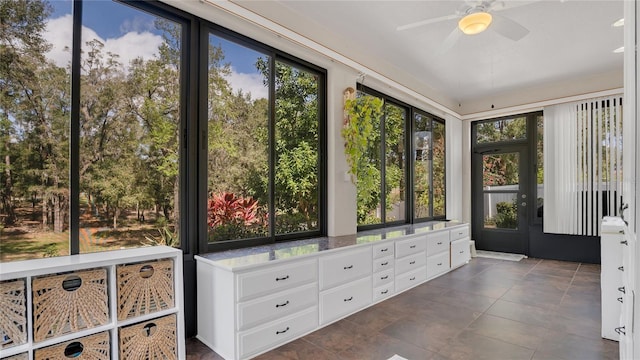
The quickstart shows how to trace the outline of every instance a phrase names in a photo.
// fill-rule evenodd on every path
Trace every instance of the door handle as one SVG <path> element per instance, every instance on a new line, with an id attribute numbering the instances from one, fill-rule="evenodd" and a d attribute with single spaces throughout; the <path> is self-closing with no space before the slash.
<path id="1" fill-rule="evenodd" d="M 526 202 L 522 202 L 521 204 L 524 208 L 527 204 Z"/>

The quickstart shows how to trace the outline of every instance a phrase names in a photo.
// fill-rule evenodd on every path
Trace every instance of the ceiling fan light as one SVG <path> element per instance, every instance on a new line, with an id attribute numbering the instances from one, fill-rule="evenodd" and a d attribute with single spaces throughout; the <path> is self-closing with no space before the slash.
<path id="1" fill-rule="evenodd" d="M 464 34 L 471 35 L 477 34 L 482 32 L 488 28 L 492 21 L 492 15 L 486 12 L 476 12 L 467 15 L 461 19 L 458 24 L 459 28 Z"/>

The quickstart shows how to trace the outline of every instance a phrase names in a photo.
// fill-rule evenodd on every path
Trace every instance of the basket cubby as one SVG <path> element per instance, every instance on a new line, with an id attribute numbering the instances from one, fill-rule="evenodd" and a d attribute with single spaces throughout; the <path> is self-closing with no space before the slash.
<path id="1" fill-rule="evenodd" d="M 99 268 L 60 274 L 35 277 L 32 282 L 33 304 L 33 337 L 36 342 L 85 329 L 96 327 L 108 323 L 109 317 L 107 290 L 107 272 L 105 268 Z"/>
<path id="2" fill-rule="evenodd" d="M 157 246 L 2 263 L 0 270 L 0 333 L 5 341 L 0 347 L 0 360 L 17 359 L 69 359 L 58 355 L 66 350 L 79 359 L 128 359 L 133 357 L 121 357 L 120 339 L 130 338 L 129 342 L 121 342 L 133 354 L 138 354 L 136 346 L 146 346 L 167 359 L 186 359 L 183 306 L 182 265 L 182 254 L 180 250 L 164 246 Z M 142 337 L 136 326 L 144 326 L 151 323 L 157 326 L 152 336 Z M 126 303 L 126 297 L 136 298 L 133 303 Z M 137 329 L 136 337 L 126 333 Z M 78 352 L 79 343 L 85 349 L 83 353 Z M 162 343 L 157 339 L 163 335 Z M 120 312 L 125 315 L 119 319 Z"/>
<path id="3" fill-rule="evenodd" d="M 96 334 L 68 341 L 58 344 L 38 349 L 35 350 L 35 360 L 66 360 L 70 358 L 81 360 L 110 360 L 110 337 L 109 332 L 102 332 Z"/>
<path id="4" fill-rule="evenodd" d="M 121 265 L 117 266 L 118 292 L 118 319 L 122 320 L 160 311 L 174 306 L 173 269 L 173 261 L 170 259 L 163 259 L 155 261 Z"/>
<path id="5" fill-rule="evenodd" d="M 163 359 L 177 359 L 176 326 L 176 315 L 169 315 L 159 318 L 153 319 L 143 322 L 122 327 L 119 331 L 119 338 L 120 358 L 130 360 Z"/>
<path id="6" fill-rule="evenodd" d="M 6 348 L 23 344 L 27 342 L 27 315 L 26 288 L 24 279 L 14 279 L 0 282 L 0 348 Z"/>

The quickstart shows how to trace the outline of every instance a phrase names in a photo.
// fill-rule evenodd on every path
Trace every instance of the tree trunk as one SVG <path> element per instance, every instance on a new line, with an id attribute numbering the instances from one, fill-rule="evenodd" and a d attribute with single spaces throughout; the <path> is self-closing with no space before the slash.
<path id="1" fill-rule="evenodd" d="M 43 230 L 46 230 L 48 226 L 48 199 L 47 194 L 43 195 L 42 204 L 42 226 Z"/>
<path id="2" fill-rule="evenodd" d="M 120 211 L 119 207 L 115 207 L 113 211 L 113 229 L 117 229 L 117 220 L 119 216 L 120 212 Z"/>
<path id="3" fill-rule="evenodd" d="M 179 182 L 179 178 L 178 176 L 174 182 L 174 196 L 173 217 L 173 221 L 174 229 L 173 231 L 175 235 L 179 236 L 180 232 L 180 213 Z"/>
<path id="4" fill-rule="evenodd" d="M 58 233 L 62 232 L 64 227 L 63 222 L 61 211 L 61 207 L 60 202 L 61 204 L 60 196 L 58 195 L 54 195 L 53 198 L 53 211 L 54 233 Z"/>
<path id="5" fill-rule="evenodd" d="M 14 209 L 14 205 L 12 199 L 12 184 L 11 163 L 10 156 L 6 154 L 5 159 L 5 188 L 3 196 L 3 206 L 5 213 L 6 217 L 4 219 L 5 225 L 11 225 L 15 223 L 16 217 Z M 6 144 L 6 148 L 8 152 L 8 144 Z"/>

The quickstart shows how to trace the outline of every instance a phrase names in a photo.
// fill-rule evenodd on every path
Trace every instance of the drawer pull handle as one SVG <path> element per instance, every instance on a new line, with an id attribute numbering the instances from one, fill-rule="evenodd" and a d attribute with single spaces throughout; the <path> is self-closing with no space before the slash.
<path id="1" fill-rule="evenodd" d="M 627 245 L 628 245 L 628 241 L 626 240 L 622 240 L 624 241 L 620 241 L 620 244 Z"/>
<path id="2" fill-rule="evenodd" d="M 285 276 L 280 278 L 276 278 L 276 281 L 283 281 L 289 279 L 289 275 L 287 275 Z"/>
<path id="3" fill-rule="evenodd" d="M 352 269 L 353 267 L 353 265 L 348 265 L 350 266 L 346 266 L 345 265 L 344 270 Z"/>
<path id="4" fill-rule="evenodd" d="M 623 285 L 622 287 L 618 287 L 618 291 L 623 293 L 623 294 L 627 292 L 625 292 L 625 288 Z"/>
<path id="5" fill-rule="evenodd" d="M 462 232 L 458 232 L 458 235 L 462 235 L 464 233 Z"/>
<path id="6" fill-rule="evenodd" d="M 389 264 L 387 260 L 386 262 L 382 263 L 381 262 L 381 266 L 385 266 Z"/>
<path id="7" fill-rule="evenodd" d="M 625 328 L 625 326 L 621 326 L 623 327 L 618 327 L 614 329 L 616 333 L 620 334 L 621 335 L 626 335 Z"/>
<path id="8" fill-rule="evenodd" d="M 290 302 L 288 300 L 284 303 L 280 304 L 276 304 L 276 308 L 283 307 L 289 304 Z"/>
<path id="9" fill-rule="evenodd" d="M 381 291 L 381 293 L 379 294 L 383 295 L 388 293 L 389 292 L 388 288 L 387 290 Z"/>
<path id="10" fill-rule="evenodd" d="M 348 302 L 353 300 L 353 296 L 350 297 L 342 300 L 345 302 Z"/>
<path id="11" fill-rule="evenodd" d="M 277 335 L 285 333 L 290 330 L 290 327 L 288 327 L 284 330 L 280 331 L 276 331 L 276 335 Z"/>
<path id="12" fill-rule="evenodd" d="M 437 242 L 437 245 L 441 245 L 444 243 L 441 242 Z"/>
<path id="13" fill-rule="evenodd" d="M 415 264 L 416 261 L 412 261 L 408 264 L 412 265 Z"/>
<path id="14" fill-rule="evenodd" d="M 408 280 L 413 281 L 416 279 L 415 275 L 414 277 L 412 277 Z"/>
<path id="15" fill-rule="evenodd" d="M 389 275 L 386 275 L 380 278 L 381 280 L 385 280 L 389 278 Z"/>
<path id="16" fill-rule="evenodd" d="M 416 245 L 411 245 L 410 248 L 412 249 L 416 248 Z"/>
<path id="17" fill-rule="evenodd" d="M 617 270 L 624 271 L 624 266 L 621 266 L 617 268 L 619 269 Z"/>
<path id="18" fill-rule="evenodd" d="M 465 253 L 464 252 L 464 249 L 463 251 L 458 252 L 461 254 Z"/>
<path id="19" fill-rule="evenodd" d="M 444 263 L 437 263 L 437 266 L 440 266 Z"/>
<path id="20" fill-rule="evenodd" d="M 379 251 L 381 252 L 385 252 L 389 250 L 388 248 L 384 248 Z"/>
<path id="21" fill-rule="evenodd" d="M 621 303 L 623 303 L 623 297 L 619 297 L 619 298 L 616 299 Z"/>

